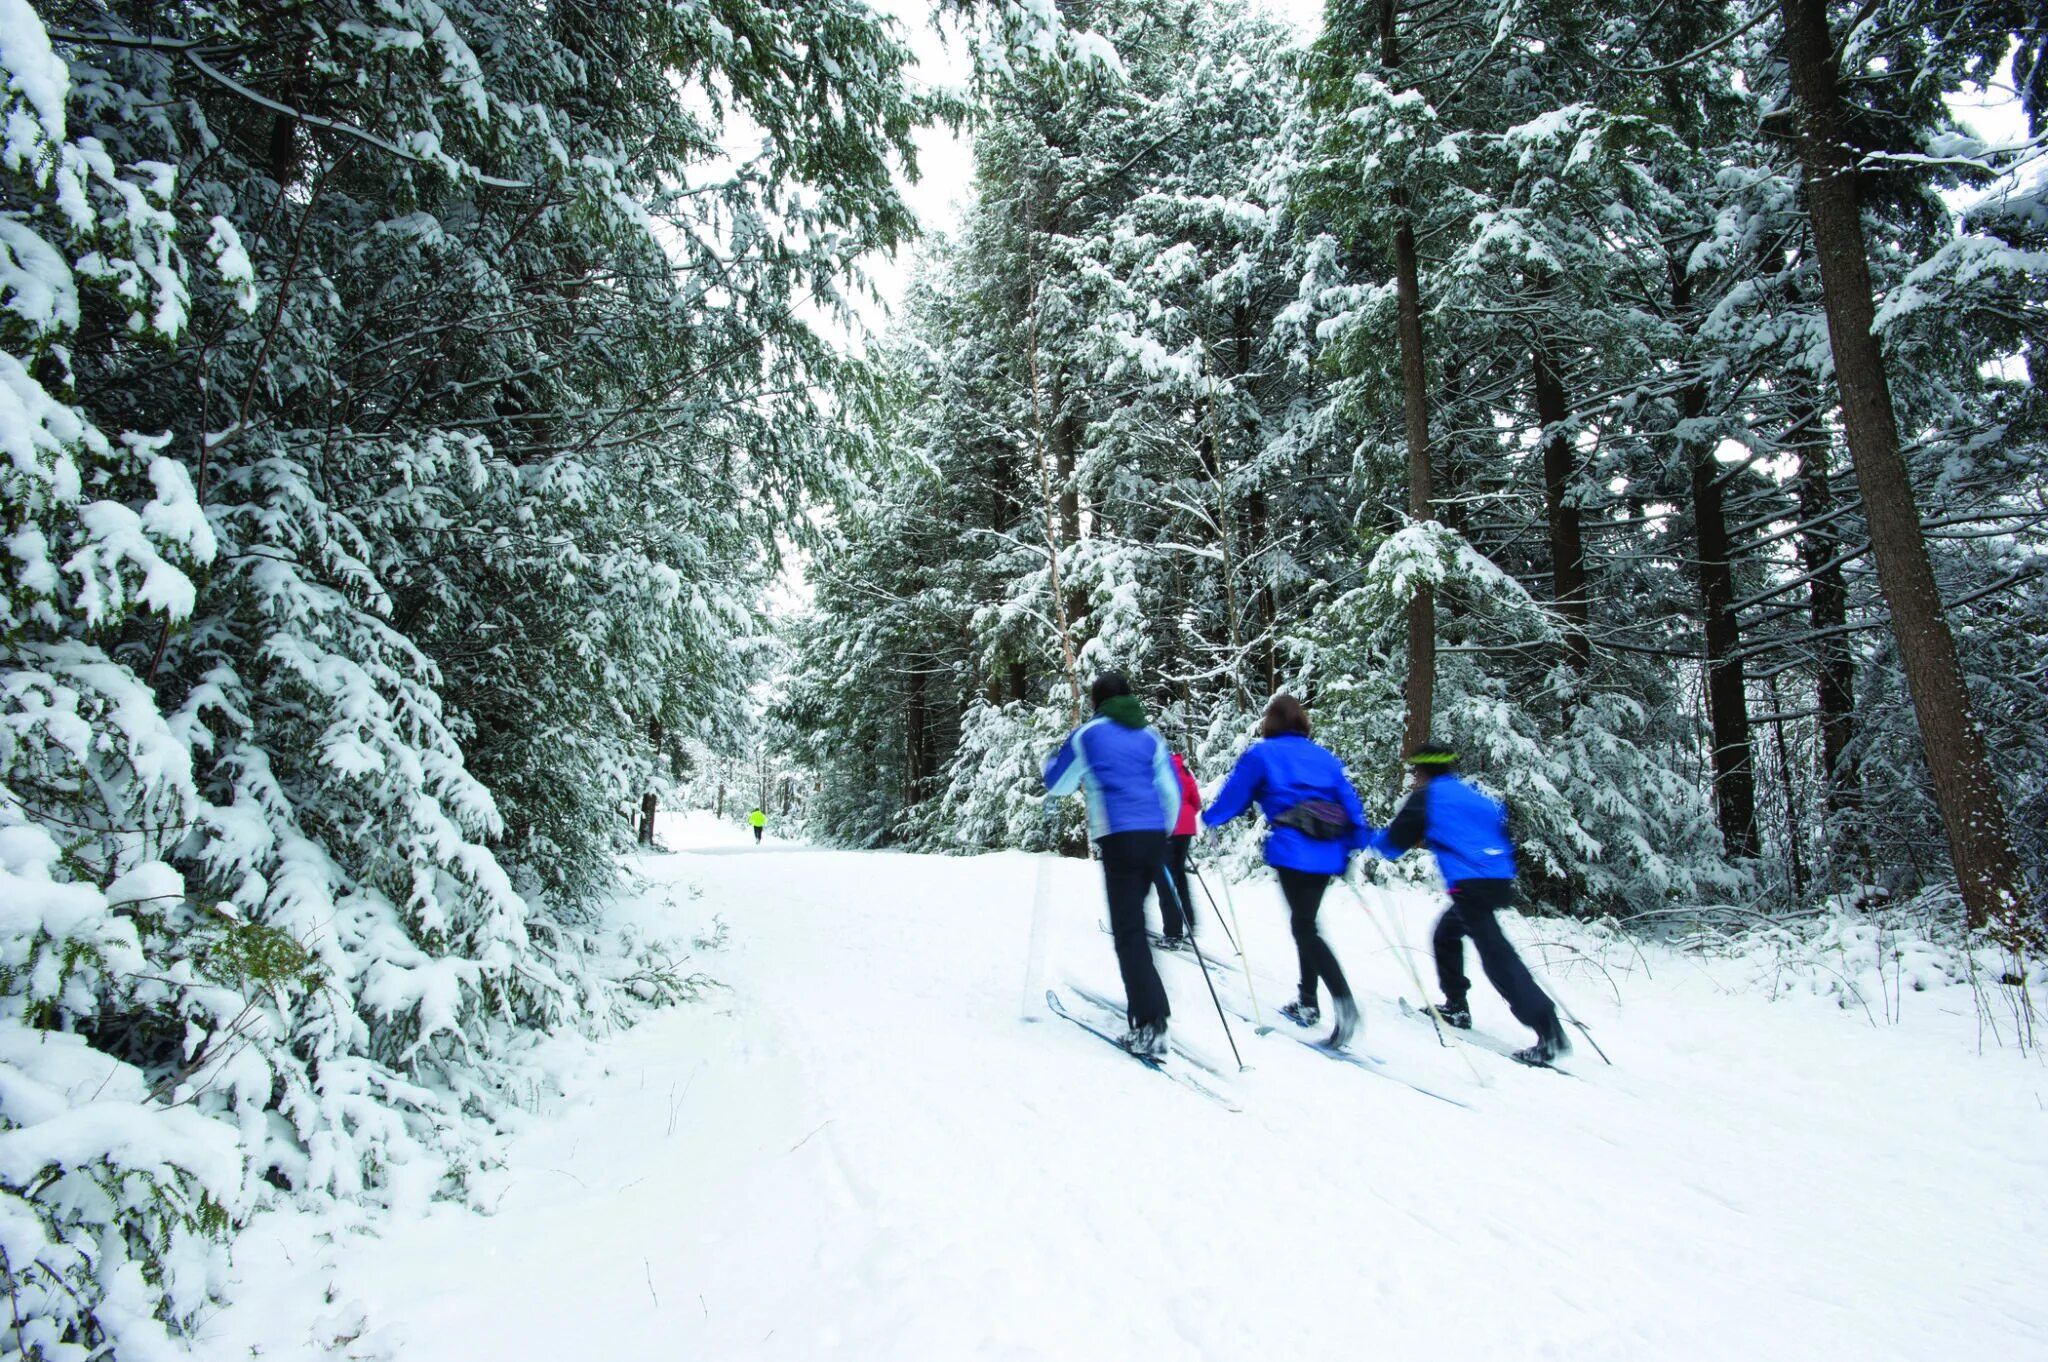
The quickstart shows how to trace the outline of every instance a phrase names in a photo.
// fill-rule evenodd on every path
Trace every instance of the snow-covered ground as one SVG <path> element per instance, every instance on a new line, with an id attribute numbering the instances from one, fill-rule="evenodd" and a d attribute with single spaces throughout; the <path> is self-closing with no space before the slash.
<path id="1" fill-rule="evenodd" d="M 1414 988 L 1353 897 L 1333 886 L 1325 928 L 1367 1006 L 1362 1049 L 1469 1107 L 1448 1105 L 1274 1035 L 1236 1034 L 1251 1069 L 1226 1080 L 1236 1113 L 1165 1080 L 1037 1007 L 1027 965 L 1034 891 L 1049 874 L 1044 980 L 1120 995 L 1094 866 L 1012 854 L 964 859 L 814 850 L 696 818 L 671 822 L 638 910 L 687 932 L 722 917 L 729 944 L 696 962 L 727 986 L 580 1055 L 565 1109 L 534 1118 L 486 1187 L 495 1215 L 439 1207 L 426 1217 L 330 1241 L 309 1216 L 267 1217 L 241 1239 L 234 1306 L 209 1323 L 207 1357 L 434 1359 L 1183 1359 L 1842 1359 L 2048 1356 L 2048 1075 L 2037 1058 L 1980 1046 L 1967 991 L 1909 992 L 1897 1025 L 1813 995 L 1766 1000 L 1750 964 L 1615 948 L 1604 971 L 1557 972 L 1566 997 L 1615 1061 L 1607 1068 L 1582 1043 L 1567 1078 L 1445 1048 L 1389 1002 Z M 1234 892 L 1263 1005 L 1288 997 L 1293 959 L 1277 889 L 1256 879 Z M 1179 1036 L 1228 1072 L 1235 1067 L 1193 960 L 1161 956 Z M 1424 941 L 1433 909 L 1426 895 L 1367 890 L 1411 942 Z M 1523 1035 L 1483 983 L 1473 993 L 1479 1027 L 1519 1043 Z M 1217 984 L 1242 1003 L 1242 979 L 1226 971 Z M 1228 951 L 1212 921 L 1203 942 Z"/>

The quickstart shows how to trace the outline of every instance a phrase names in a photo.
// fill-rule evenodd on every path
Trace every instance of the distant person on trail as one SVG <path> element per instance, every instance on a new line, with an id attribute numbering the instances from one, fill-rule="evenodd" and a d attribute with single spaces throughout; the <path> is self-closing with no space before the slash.
<path id="1" fill-rule="evenodd" d="M 751 811 L 748 817 L 748 822 L 752 829 L 754 840 L 757 845 L 761 843 L 767 817 L 764 810 L 757 807 Z"/>
<path id="2" fill-rule="evenodd" d="M 1180 950 L 1194 933 L 1193 901 L 1189 889 L 1187 859 L 1190 845 L 1197 828 L 1201 801 L 1198 787 L 1182 756 L 1173 752 L 1171 762 L 1181 795 L 1180 813 L 1167 840 L 1166 862 L 1154 884 L 1162 917 L 1163 937 L 1159 944 L 1163 949 Z"/>
<path id="3" fill-rule="evenodd" d="M 1111 670 L 1096 677 L 1089 690 L 1095 716 L 1069 733 L 1044 767 L 1044 780 L 1050 797 L 1084 790 L 1092 838 L 1099 849 L 1115 948 L 1126 995 L 1128 1031 L 1121 1043 L 1140 1056 L 1166 1055 L 1169 1003 L 1151 956 L 1145 929 L 1144 905 L 1148 890 L 1163 872 L 1169 831 L 1177 824 L 1182 791 L 1169 763 L 1165 744 L 1151 728 L 1126 676 Z"/>
<path id="4" fill-rule="evenodd" d="M 1507 1002 L 1516 1020 L 1537 1032 L 1537 1042 L 1512 1056 L 1523 1063 L 1544 1065 L 1571 1052 L 1571 1045 L 1561 1025 L 1555 1004 L 1541 989 L 1505 937 L 1494 914 L 1514 904 L 1517 868 L 1503 805 L 1467 785 L 1456 773 L 1460 754 L 1445 745 L 1430 743 L 1417 746 L 1405 759 L 1415 785 L 1386 828 L 1371 838 L 1370 847 L 1391 861 L 1421 843 L 1432 851 L 1451 897 L 1451 905 L 1438 920 L 1432 936 L 1437 972 L 1446 999 L 1436 1010 L 1445 1024 L 1465 1030 L 1472 1026 L 1468 998 L 1470 984 L 1463 972 L 1465 937 L 1473 942 L 1488 980 Z"/>
<path id="5" fill-rule="evenodd" d="M 1211 829 L 1230 822 L 1255 801 L 1271 827 L 1263 847 L 1266 862 L 1274 869 L 1289 908 L 1299 967 L 1298 999 L 1280 1010 L 1300 1026 L 1319 1023 L 1318 980 L 1328 989 L 1335 1018 L 1328 1044 L 1338 1049 L 1348 1044 L 1358 1025 L 1358 1009 L 1335 955 L 1316 929 L 1319 906 L 1331 878 L 1346 871 L 1352 852 L 1362 849 L 1371 832 L 1358 796 L 1340 760 L 1311 739 L 1312 726 L 1299 700 L 1283 693 L 1271 699 L 1260 724 L 1260 739 L 1241 756 L 1201 821 Z"/>

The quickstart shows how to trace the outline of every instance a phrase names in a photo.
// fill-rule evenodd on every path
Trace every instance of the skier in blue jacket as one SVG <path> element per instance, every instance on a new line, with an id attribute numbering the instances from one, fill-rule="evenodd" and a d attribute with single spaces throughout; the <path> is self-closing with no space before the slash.
<path id="1" fill-rule="evenodd" d="M 1335 1017 L 1329 1044 L 1341 1049 L 1354 1035 L 1359 1013 L 1339 963 L 1315 923 L 1329 879 L 1346 871 L 1351 853 L 1361 848 L 1372 831 L 1341 760 L 1312 740 L 1310 721 L 1298 699 L 1284 694 L 1272 698 L 1261 722 L 1261 739 L 1244 753 L 1202 817 L 1206 826 L 1217 827 L 1240 815 L 1255 800 L 1271 828 L 1263 846 L 1266 861 L 1274 869 L 1289 908 L 1300 970 L 1298 1000 L 1280 1010 L 1299 1025 L 1312 1026 L 1319 1022 L 1318 980 L 1328 988 Z"/>
<path id="2" fill-rule="evenodd" d="M 1043 769 L 1048 795 L 1059 796 L 1081 789 L 1085 794 L 1092 837 L 1100 853 L 1115 948 L 1126 993 L 1129 1029 L 1122 1042 L 1140 1056 L 1163 1056 L 1167 1049 L 1168 1000 L 1155 968 L 1145 930 L 1144 903 L 1154 880 L 1164 873 L 1168 836 L 1178 817 L 1182 795 L 1163 740 L 1151 729 L 1126 677 L 1112 670 L 1096 677 L 1089 691 L 1096 715 L 1068 734 Z"/>
<path id="3" fill-rule="evenodd" d="M 1446 999 L 1437 1009 L 1444 1023 L 1463 1029 L 1470 1027 L 1469 982 L 1463 971 L 1463 939 L 1471 938 L 1487 978 L 1508 1003 L 1516 1019 L 1537 1032 L 1537 1043 L 1513 1055 L 1524 1063 L 1547 1064 L 1571 1051 L 1554 1003 L 1540 988 L 1503 933 L 1494 914 L 1515 902 L 1516 861 L 1506 825 L 1506 807 L 1463 782 L 1456 773 L 1458 754 L 1449 747 L 1432 743 L 1418 746 L 1406 758 L 1415 786 L 1386 828 L 1370 838 L 1370 847 L 1391 861 L 1417 845 L 1426 845 L 1434 855 L 1452 900 L 1432 936 L 1438 974 Z"/>

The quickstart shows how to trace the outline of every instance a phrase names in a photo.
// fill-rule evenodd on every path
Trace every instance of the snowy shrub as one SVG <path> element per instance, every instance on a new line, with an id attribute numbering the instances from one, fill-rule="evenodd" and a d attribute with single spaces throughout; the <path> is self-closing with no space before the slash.
<path id="1" fill-rule="evenodd" d="M 1639 921 L 1634 927 L 1680 949 L 1737 961 L 1747 972 L 1749 984 L 1771 998 L 1810 997 L 1827 1001 L 1874 1024 L 1900 1022 L 1917 1007 L 1939 1007 L 1978 1015 L 1985 1044 L 2039 1044 L 2038 1023 L 2047 1002 L 2039 962 L 2017 958 L 2006 948 L 1968 934 L 1959 921 L 1952 890 L 1934 890 L 1897 902 L 1876 885 L 1861 890 L 1828 896 L 1818 910 L 1802 916 L 1767 916 L 1733 904 L 1679 905 Z"/>
<path id="2" fill-rule="evenodd" d="M 929 813 L 929 834 L 965 851 L 1016 846 L 1033 850 L 1081 840 L 1086 836 L 1086 816 L 1079 800 L 1047 801 L 1043 779 L 1044 766 L 1070 727 L 1065 708 L 974 705 L 962 721 L 959 751 L 952 779 Z"/>

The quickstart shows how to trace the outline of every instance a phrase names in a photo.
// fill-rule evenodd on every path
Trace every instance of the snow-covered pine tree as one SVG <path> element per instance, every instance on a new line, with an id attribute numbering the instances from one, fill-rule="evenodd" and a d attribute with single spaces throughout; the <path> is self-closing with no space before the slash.
<path id="1" fill-rule="evenodd" d="M 844 462 L 821 401 L 857 375 L 802 320 L 835 307 L 861 253 L 895 243 L 910 227 L 891 175 L 932 102 L 907 92 L 901 42 L 865 5 L 548 8 L 498 4 L 28 6 L 9 0 L 0 29 L 11 113 L 3 204 L 12 457 L 5 473 L 8 625 L 0 639 L 0 832 L 6 877 L 1 1020 L 11 1345 L 31 1356 L 159 1355 L 219 1277 L 205 1242 L 274 1188 L 402 1206 L 463 1187 L 537 1029 L 608 1023 L 645 996 L 595 918 L 638 799 L 684 737 L 734 722 L 778 534 L 803 531 L 798 506 Z"/>
<path id="2" fill-rule="evenodd" d="M 1665 275 L 1657 213 L 1687 172 L 1669 135 L 1597 58 L 1615 23 L 1586 24 L 1561 8 L 1530 4 L 1449 9 L 1397 41 L 1398 67 L 1388 68 L 1384 13 L 1372 4 L 1335 9 L 1307 69 L 1322 128 L 1302 196 L 1344 246 L 1348 268 L 1311 298 L 1345 381 L 1339 395 L 1365 433 L 1369 580 L 1306 628 L 1339 723 L 1372 753 L 1369 768 L 1391 772 L 1404 726 L 1380 677 L 1404 662 L 1415 623 L 1408 605 L 1425 587 L 1435 599 L 1435 731 L 1485 759 L 1475 769 L 1513 798 L 1542 898 L 1558 906 L 1606 910 L 1651 906 L 1669 893 L 1723 892 L 1739 882 L 1701 838 L 1690 726 L 1670 667 L 1618 637 L 1678 584 L 1628 551 L 1631 523 L 1612 498 L 1646 473 L 1626 452 L 1643 427 L 1636 406 L 1667 386 L 1682 328 L 1644 313 L 1635 297 Z M 1412 524 L 1412 453 L 1399 326 L 1399 250 L 1387 234 L 1404 211 L 1420 239 L 1432 488 L 1439 521 Z M 1654 801 L 1616 800 L 1617 788 L 1657 788 Z"/>
<path id="3" fill-rule="evenodd" d="M 1335 490 L 1349 467 L 1296 296 L 1322 244 L 1296 234 L 1288 185 L 1304 132 L 1283 32 L 1234 3 L 1172 6 L 1096 5 L 1080 17 L 1125 53 L 1118 80 L 1016 77 L 995 90 L 977 128 L 978 195 L 957 240 L 931 255 L 891 359 L 895 382 L 878 443 L 899 456 L 873 490 L 840 510 L 835 547 L 819 562 L 817 611 L 802 623 L 793 726 L 849 797 L 821 801 L 851 836 L 907 835 L 979 846 L 1037 838 L 1039 761 L 1072 716 L 1073 684 L 1110 665 L 1133 671 L 1170 739 L 1203 763 L 1233 754 L 1263 698 L 1287 679 L 1287 613 L 1350 560 L 1347 512 Z M 818 751 L 857 712 L 853 753 Z M 883 766 L 896 773 L 864 787 L 850 766 Z"/>

